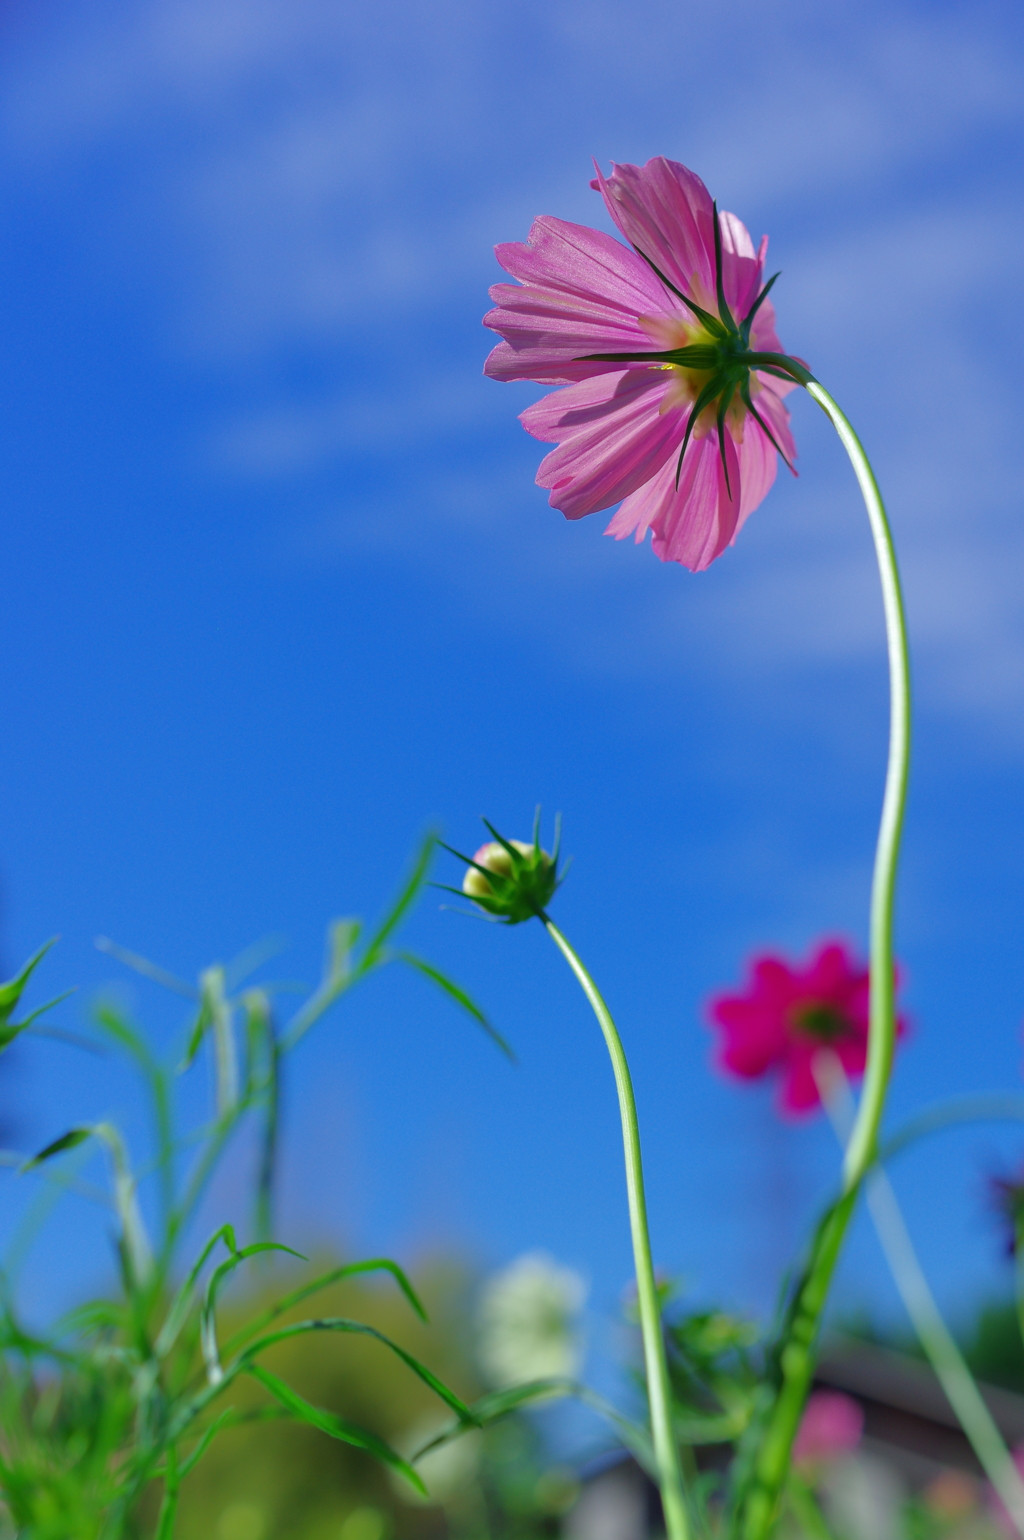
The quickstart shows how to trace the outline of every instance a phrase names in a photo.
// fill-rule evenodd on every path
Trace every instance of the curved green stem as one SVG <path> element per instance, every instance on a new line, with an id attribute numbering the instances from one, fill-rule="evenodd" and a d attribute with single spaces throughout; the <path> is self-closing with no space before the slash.
<path id="1" fill-rule="evenodd" d="M 843 1197 L 820 1228 L 778 1353 L 779 1383 L 746 1484 L 739 1497 L 738 1527 L 745 1540 L 765 1540 L 776 1520 L 793 1444 L 814 1370 L 816 1335 L 861 1181 L 875 1159 L 879 1128 L 893 1060 L 896 1021 L 893 940 L 894 892 L 906 796 L 910 745 L 910 678 L 905 616 L 895 551 L 882 498 L 868 459 L 850 423 L 826 390 L 806 370 L 791 371 L 830 418 L 851 461 L 866 506 L 879 571 L 886 628 L 890 687 L 890 729 L 888 762 L 872 884 L 870 922 L 870 1021 L 866 1070 L 860 1102 L 843 1162 Z"/>
<path id="2" fill-rule="evenodd" d="M 637 1112 L 628 1064 L 615 1023 L 597 987 L 572 946 L 545 913 L 540 915 L 546 929 L 568 962 L 599 1022 L 612 1063 L 622 1124 L 627 1192 L 655 1460 L 668 1540 L 688 1540 L 689 1528 L 679 1455 L 672 1424 L 671 1397 L 658 1297 L 649 1239 Z"/>
<path id="3" fill-rule="evenodd" d="M 895 884 L 907 789 L 910 742 L 910 678 L 905 616 L 894 545 L 882 498 L 867 456 L 845 415 L 819 383 L 812 379 L 805 387 L 830 418 L 851 461 L 866 505 L 878 564 L 887 636 L 890 686 L 890 732 L 887 770 L 872 886 L 870 926 L 870 1022 L 868 1056 L 860 1105 L 844 1158 L 844 1184 L 847 1190 L 857 1185 L 874 1159 L 878 1134 L 892 1063 L 895 1040 L 895 961 L 893 953 L 893 915 Z"/>

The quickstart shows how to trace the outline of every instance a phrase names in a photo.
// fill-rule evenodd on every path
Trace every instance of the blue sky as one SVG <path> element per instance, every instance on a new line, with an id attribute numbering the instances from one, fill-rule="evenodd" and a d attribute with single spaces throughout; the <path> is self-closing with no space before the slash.
<path id="1" fill-rule="evenodd" d="M 574 865 L 557 913 L 603 982 L 635 1064 L 658 1259 L 702 1296 L 760 1310 L 836 1166 L 821 1122 L 780 1129 L 766 1094 L 726 1086 L 710 1073 L 702 1002 L 764 944 L 801 951 L 826 932 L 862 942 L 885 745 L 885 654 L 869 537 L 847 464 L 811 402 L 794 403 L 801 479 L 782 478 L 735 548 L 699 578 L 602 537 L 602 516 L 567 525 L 532 482 L 540 452 L 515 419 L 539 390 L 484 381 L 482 314 L 498 241 L 522 238 L 539 212 L 604 225 L 590 161 L 684 159 L 758 236 L 769 231 L 781 338 L 835 393 L 863 436 L 887 495 L 904 569 L 915 666 L 917 737 L 898 930 L 915 1033 L 899 1057 L 895 1111 L 971 1087 L 1021 1088 L 1024 704 L 1022 461 L 1019 396 L 1024 66 L 1020 9 L 1008 4 L 619 3 L 333 5 L 322 0 L 7 4 L 0 70 L 4 598 L 0 842 L 4 965 L 62 933 L 39 990 L 82 986 L 61 1022 L 76 1026 L 117 971 L 91 944 L 105 933 L 186 976 L 269 933 L 291 939 L 285 970 L 311 979 L 329 917 L 380 909 L 425 827 L 471 847 L 483 812 L 512 834 L 560 808 Z M 472 989 L 521 1054 L 514 1071 L 419 981 L 382 974 L 304 1044 L 290 1080 L 285 1234 L 412 1258 L 445 1243 L 489 1267 L 539 1245 L 588 1274 L 597 1319 L 614 1311 L 630 1267 L 611 1080 L 595 1030 L 537 927 L 503 932 L 443 911 L 429 898 L 408 937 Z M 940 1296 L 953 1312 L 1006 1283 L 983 1208 L 985 1173 L 1019 1155 L 1024 1138 L 982 1129 L 930 1146 L 902 1166 L 897 1181 Z M 5 1103 L 29 1146 L 86 1117 L 115 1116 L 142 1142 L 134 1090 L 112 1068 L 40 1041 L 12 1057 Z M 105 1277 L 109 1243 L 93 1212 L 67 1203 L 26 1278 L 35 1300 L 57 1304 Z M 896 1312 L 872 1238 L 860 1229 L 842 1269 L 840 1299 Z M 174 1003 L 122 979 L 117 986 L 167 1043 L 181 1022 Z M 0 1212 L 12 1217 L 25 1198 L 3 1178 Z M 217 1199 L 237 1203 L 237 1171 Z"/>

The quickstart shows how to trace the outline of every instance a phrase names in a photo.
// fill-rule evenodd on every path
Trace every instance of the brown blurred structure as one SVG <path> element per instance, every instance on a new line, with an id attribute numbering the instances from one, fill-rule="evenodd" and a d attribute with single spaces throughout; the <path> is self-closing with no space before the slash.
<path id="1" fill-rule="evenodd" d="M 982 1470 L 937 1379 L 929 1365 L 907 1355 L 854 1338 L 832 1337 L 824 1345 L 815 1379 L 816 1389 L 842 1392 L 859 1403 L 865 1413 L 862 1452 L 874 1470 L 890 1477 L 892 1489 L 918 1495 L 952 1472 L 980 1483 Z M 646 1540 L 661 1529 L 660 1505 L 654 1484 L 630 1457 L 601 1464 L 584 1475 L 584 1491 L 563 1525 L 565 1540 Z M 1010 1448 L 1024 1445 L 1024 1395 L 981 1384 L 982 1396 Z M 701 1463 L 711 1467 L 724 1462 L 728 1452 L 724 1445 L 703 1450 Z"/>

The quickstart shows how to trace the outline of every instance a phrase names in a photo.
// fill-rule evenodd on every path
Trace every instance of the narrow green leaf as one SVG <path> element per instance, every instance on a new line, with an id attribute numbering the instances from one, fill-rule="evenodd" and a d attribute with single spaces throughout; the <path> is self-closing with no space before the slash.
<path id="1" fill-rule="evenodd" d="M 222 1240 L 231 1255 L 237 1255 L 238 1249 L 233 1228 L 229 1223 L 218 1228 L 207 1242 L 186 1278 L 179 1288 L 165 1318 L 164 1323 L 154 1343 L 154 1354 L 159 1359 L 163 1358 L 170 1350 L 188 1316 L 196 1283 L 202 1268 L 218 1242 Z"/>
<path id="2" fill-rule="evenodd" d="M 259 1339 L 246 1348 L 243 1357 L 247 1363 L 258 1354 L 280 1341 L 296 1336 L 322 1331 L 349 1333 L 371 1337 L 391 1350 L 397 1356 L 454 1411 L 459 1419 L 471 1426 L 478 1426 L 478 1419 L 472 1409 L 428 1368 L 412 1354 L 374 1327 L 351 1319 L 331 1317 L 304 1321 L 286 1326 Z"/>
<path id="3" fill-rule="evenodd" d="M 74 988 L 65 990 L 62 994 L 56 995 L 44 1005 L 39 1005 L 25 1017 L 24 1021 L 0 1021 L 0 1053 L 11 1046 L 15 1038 L 28 1031 L 31 1026 L 55 1006 L 75 993 Z M 67 1037 L 74 1041 L 73 1033 L 68 1032 Z M 54 1036 L 65 1035 L 54 1033 Z"/>
<path id="4" fill-rule="evenodd" d="M 239 1102 L 239 1081 L 238 1056 L 234 1025 L 235 1008 L 226 991 L 224 968 L 218 964 L 205 969 L 200 976 L 202 996 L 209 1009 L 215 1074 L 217 1109 L 220 1116 L 230 1112 Z"/>
<path id="5" fill-rule="evenodd" d="M 179 1481 L 183 1481 L 207 1451 L 216 1435 L 227 1425 L 238 1420 L 237 1415 L 232 1408 L 227 1408 L 218 1417 L 203 1433 L 196 1446 L 179 1466 L 178 1475 Z"/>
<path id="6" fill-rule="evenodd" d="M 377 963 L 385 943 L 414 901 L 425 880 L 436 840 L 432 832 L 424 839 L 412 871 L 392 908 L 368 943 L 358 966 L 358 972 L 365 972 Z"/>
<path id="7" fill-rule="evenodd" d="M 18 1003 L 31 975 L 38 964 L 59 938 L 53 937 L 33 954 L 14 978 L 0 985 L 0 1025 L 6 1024 Z"/>
<path id="8" fill-rule="evenodd" d="M 148 1044 L 142 1036 L 117 1009 L 108 1003 L 103 1003 L 93 1011 L 93 1019 L 100 1028 L 132 1057 L 147 1074 L 151 1075 L 156 1067 L 154 1058 Z"/>
<path id="9" fill-rule="evenodd" d="M 278 1300 L 238 1331 L 222 1345 L 226 1355 L 282 1314 L 324 1288 L 351 1276 L 377 1271 L 385 1271 L 391 1274 L 413 1309 L 424 1323 L 428 1319 L 426 1311 L 403 1269 L 390 1259 L 372 1259 L 336 1267 Z"/>
<path id="10" fill-rule="evenodd" d="M 347 977 L 351 970 L 352 955 L 362 930 L 362 921 L 357 918 L 343 918 L 332 921 L 328 929 L 325 975 L 332 980 L 342 977 Z"/>
<path id="11" fill-rule="evenodd" d="M 400 1472 L 421 1495 L 428 1496 L 424 1483 L 412 1466 L 384 1441 L 376 1435 L 336 1415 L 314 1407 L 283 1381 L 260 1365 L 250 1364 L 246 1369 L 275 1399 L 298 1419 L 337 1439 L 363 1449 L 385 1464 Z"/>
<path id="12" fill-rule="evenodd" d="M 652 1443 L 648 1431 L 621 1414 L 606 1399 L 579 1382 L 560 1377 L 550 1377 L 490 1393 L 473 1402 L 470 1408 L 477 1426 L 487 1426 L 532 1402 L 560 1397 L 571 1397 L 594 1409 L 614 1426 L 624 1444 L 635 1456 L 642 1467 L 656 1479 L 656 1468 Z M 475 1425 L 460 1421 L 445 1429 L 418 1450 L 412 1457 L 415 1462 L 431 1451 L 453 1441 Z"/>
<path id="13" fill-rule="evenodd" d="M 182 1073 L 190 1068 L 200 1048 L 203 1038 L 213 1019 L 210 999 L 205 992 L 202 997 L 200 1006 L 190 1032 L 184 1055 L 177 1072 Z"/>
<path id="14" fill-rule="evenodd" d="M 301 1260 L 308 1260 L 303 1255 L 282 1244 L 271 1242 L 257 1242 L 234 1252 L 228 1260 L 215 1269 L 208 1282 L 200 1326 L 200 1343 L 207 1369 L 208 1382 L 212 1385 L 219 1383 L 223 1376 L 217 1345 L 215 1320 L 217 1296 L 223 1284 L 234 1270 L 243 1262 L 255 1255 L 270 1251 L 284 1252 Z"/>
<path id="15" fill-rule="evenodd" d="M 105 936 L 95 937 L 94 945 L 97 949 L 113 957 L 136 972 L 170 990 L 191 1000 L 198 999 L 198 992 L 194 987 L 140 955 L 122 947 Z"/>
<path id="16" fill-rule="evenodd" d="M 155 1540 L 173 1540 L 178 1503 L 180 1480 L 176 1450 L 172 1443 L 168 1448 L 164 1477 L 165 1487 L 159 1515 Z"/>
<path id="17" fill-rule="evenodd" d="M 93 1127 L 78 1127 L 69 1131 L 51 1143 L 22 1165 L 21 1171 L 26 1173 L 56 1155 L 81 1144 L 93 1134 Z"/>
<path id="18" fill-rule="evenodd" d="M 436 984 L 469 1014 L 473 1017 L 495 1044 L 513 1063 L 517 1063 L 517 1057 L 511 1047 L 501 1034 L 493 1027 L 486 1016 L 461 987 L 432 965 L 412 953 L 401 951 L 394 955 L 422 973 Z"/>

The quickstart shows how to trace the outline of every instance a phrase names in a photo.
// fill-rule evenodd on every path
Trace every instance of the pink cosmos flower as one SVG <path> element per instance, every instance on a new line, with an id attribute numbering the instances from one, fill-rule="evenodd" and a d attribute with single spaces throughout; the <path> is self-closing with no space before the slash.
<path id="1" fill-rule="evenodd" d="M 771 1072 L 781 1077 L 780 1102 L 784 1112 L 800 1114 L 819 1106 L 820 1098 L 812 1067 L 815 1054 L 827 1046 L 837 1056 L 849 1076 L 860 1076 L 866 1064 L 869 1017 L 869 971 L 856 963 L 844 943 L 828 942 L 821 944 L 803 968 L 793 968 L 781 957 L 766 953 L 752 959 L 747 986 L 742 994 L 722 994 L 713 998 L 708 1009 L 713 1024 L 721 1033 L 718 1051 L 719 1066 L 732 1075 L 753 1080 Z M 897 1036 L 906 1032 L 906 1021 L 901 1015 L 897 1021 Z"/>
<path id="2" fill-rule="evenodd" d="M 1004 1503 L 997 1493 L 989 1486 L 987 1495 L 989 1509 L 1001 1532 L 1011 1540 L 1018 1540 L 1019 1531 Z M 1011 1457 L 1019 1475 L 1024 1479 L 1024 1445 L 1017 1445 L 1011 1452 Z"/>
<path id="3" fill-rule="evenodd" d="M 719 213 L 702 181 L 684 166 L 659 156 L 642 167 L 618 164 L 592 182 L 629 246 L 602 232 L 547 216 L 535 220 L 527 242 L 498 245 L 497 260 L 518 283 L 495 285 L 490 292 L 496 306 L 483 321 L 505 339 L 489 354 L 484 373 L 498 380 L 531 380 L 565 386 L 524 411 L 520 420 L 533 436 L 559 446 L 542 460 L 536 482 L 550 491 L 550 503 L 572 520 L 622 502 L 605 533 L 642 540 L 650 528 L 656 555 L 702 571 L 728 546 L 775 481 L 778 452 L 792 465 L 796 451 L 783 398 L 807 372 L 782 353 L 763 273 L 767 236 L 756 252 L 748 232 L 736 215 Z"/>
<path id="4" fill-rule="evenodd" d="M 793 1448 L 793 1460 L 799 1466 L 814 1466 L 851 1452 L 859 1445 L 863 1431 L 864 1413 L 859 1403 L 841 1392 L 817 1391 L 809 1397 Z"/>

